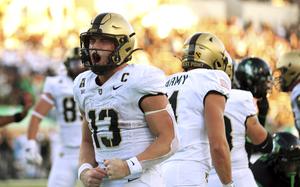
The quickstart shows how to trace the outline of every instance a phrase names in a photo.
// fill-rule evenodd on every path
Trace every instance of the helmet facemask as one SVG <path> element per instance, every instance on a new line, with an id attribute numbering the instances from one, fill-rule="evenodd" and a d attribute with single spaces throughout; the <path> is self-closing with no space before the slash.
<path id="1" fill-rule="evenodd" d="M 287 68 L 281 68 L 277 70 L 276 69 L 276 73 L 278 74 L 274 75 L 276 82 L 276 86 L 277 84 L 276 88 L 284 92 L 288 92 L 289 91 L 289 87 L 288 82 L 285 77 L 286 77 L 285 75 L 287 72 Z"/>
<path id="2" fill-rule="evenodd" d="M 266 97 L 269 91 L 271 90 L 273 83 L 271 74 L 263 76 L 262 76 L 256 81 L 258 82 L 254 82 L 253 91 L 250 92 L 252 92 L 254 97 L 257 98 L 261 98 Z"/>

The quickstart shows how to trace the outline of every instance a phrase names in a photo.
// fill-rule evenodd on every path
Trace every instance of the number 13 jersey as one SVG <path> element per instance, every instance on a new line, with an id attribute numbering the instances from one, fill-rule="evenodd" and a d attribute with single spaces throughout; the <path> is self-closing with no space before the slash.
<path id="1" fill-rule="evenodd" d="M 87 71 L 81 74 L 75 79 L 74 86 L 74 97 L 80 108 L 84 113 L 89 125 L 92 135 L 96 160 L 101 166 L 104 159 L 118 158 L 123 159 L 127 159 L 136 155 L 142 152 L 154 141 L 154 137 L 147 125 L 140 104 L 144 97 L 148 95 L 152 95 L 165 94 L 164 82 L 165 78 L 164 73 L 160 70 L 154 67 L 146 65 L 130 64 L 117 72 L 111 77 L 101 86 L 96 83 L 96 77 L 98 76 L 91 71 Z"/>

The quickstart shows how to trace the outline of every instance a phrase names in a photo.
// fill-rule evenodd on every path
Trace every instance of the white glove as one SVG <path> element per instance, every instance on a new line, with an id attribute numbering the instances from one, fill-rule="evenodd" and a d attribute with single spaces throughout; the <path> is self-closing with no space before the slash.
<path id="1" fill-rule="evenodd" d="M 28 163 L 32 164 L 41 165 L 42 163 L 42 158 L 39 152 L 39 149 L 36 141 L 31 139 L 32 140 L 28 140 L 27 143 L 25 150 L 25 157 Z"/>

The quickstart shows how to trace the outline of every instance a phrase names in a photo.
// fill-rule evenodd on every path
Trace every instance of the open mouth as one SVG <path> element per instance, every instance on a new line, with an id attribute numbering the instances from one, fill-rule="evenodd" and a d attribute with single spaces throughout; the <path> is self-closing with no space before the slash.
<path id="1" fill-rule="evenodd" d="M 91 56 L 93 61 L 96 62 L 100 62 L 101 61 L 101 57 L 97 52 L 93 52 Z"/>

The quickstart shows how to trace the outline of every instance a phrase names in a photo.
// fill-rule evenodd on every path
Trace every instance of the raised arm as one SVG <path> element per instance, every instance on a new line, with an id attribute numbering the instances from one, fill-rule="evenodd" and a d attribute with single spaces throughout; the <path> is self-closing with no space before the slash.
<path id="1" fill-rule="evenodd" d="M 43 119 L 53 107 L 53 97 L 48 93 L 44 93 L 40 99 L 37 103 L 32 113 L 27 131 L 27 136 L 28 140 L 26 146 L 26 156 L 25 154 L 26 159 L 29 163 L 36 164 L 40 165 L 42 162 L 42 158 L 39 152 L 38 146 L 36 142 L 36 137 L 39 127 L 40 124 Z"/>

